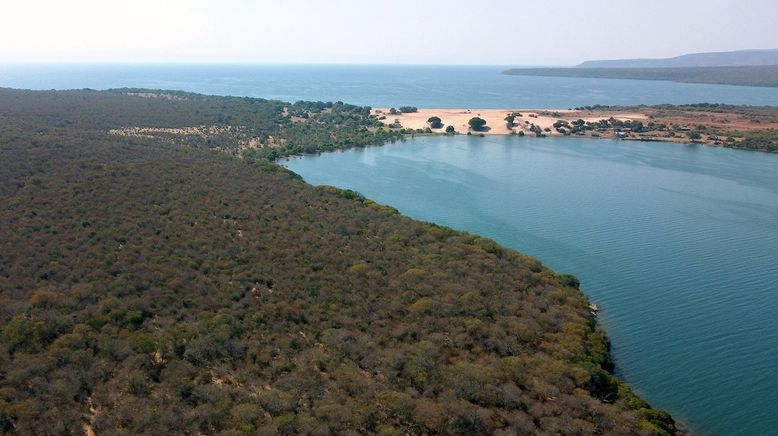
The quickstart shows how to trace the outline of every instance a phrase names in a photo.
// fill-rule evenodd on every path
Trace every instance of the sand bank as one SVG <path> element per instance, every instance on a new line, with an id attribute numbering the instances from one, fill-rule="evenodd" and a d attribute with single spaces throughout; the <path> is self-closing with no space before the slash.
<path id="1" fill-rule="evenodd" d="M 441 118 L 444 128 L 432 130 L 436 132 L 444 132 L 445 126 L 453 125 L 457 132 L 464 134 L 471 130 L 468 125 L 469 120 L 474 117 L 479 117 L 487 121 L 488 130 L 474 133 L 489 135 L 507 135 L 521 131 L 529 133 L 531 124 L 539 126 L 542 130 L 551 129 L 546 134 L 550 136 L 560 134 L 553 128 L 553 124 L 559 120 L 573 121 L 579 119 L 594 122 L 604 118 L 614 117 L 623 121 L 632 120 L 643 121 L 649 119 L 646 115 L 638 113 L 611 113 L 599 112 L 594 114 L 573 110 L 544 110 L 522 109 L 509 110 L 503 109 L 418 109 L 419 112 L 393 115 L 389 114 L 389 109 L 383 108 L 373 109 L 374 114 L 380 117 L 386 116 L 382 121 L 386 125 L 399 122 L 402 128 L 423 129 L 429 127 L 428 118 L 435 116 Z M 514 122 L 516 126 L 512 129 L 508 128 L 505 118 L 511 114 L 517 114 Z"/>

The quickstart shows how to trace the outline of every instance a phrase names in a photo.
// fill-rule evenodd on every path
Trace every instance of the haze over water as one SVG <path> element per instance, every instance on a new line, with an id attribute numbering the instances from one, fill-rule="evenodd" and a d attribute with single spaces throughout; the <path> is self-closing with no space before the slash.
<path id="1" fill-rule="evenodd" d="M 778 303 L 778 155 L 678 144 L 560 138 L 474 137 L 421 137 L 409 142 L 292 159 L 283 164 L 312 183 L 353 189 L 376 201 L 396 207 L 403 214 L 494 238 L 498 242 L 536 257 L 556 271 L 573 273 L 581 279 L 583 291 L 603 308 L 601 319 L 614 344 L 613 353 L 619 374 L 652 404 L 670 411 L 676 418 L 704 434 L 771 434 L 778 426 L 775 406 L 778 402 L 778 325 L 775 321 Z"/>
<path id="2" fill-rule="evenodd" d="M 383 107 L 408 105 L 443 108 L 563 108 L 600 104 L 611 105 L 713 103 L 764 105 L 778 105 L 778 88 L 768 88 L 678 83 L 655 81 L 507 76 L 499 73 L 509 67 L 493 66 L 404 66 L 288 65 L 152 65 L 137 64 L 0 65 L 0 86 L 30 89 L 101 89 L 131 87 L 181 90 L 211 94 L 259 97 L 293 102 L 299 100 L 342 101 L 353 104 Z"/>

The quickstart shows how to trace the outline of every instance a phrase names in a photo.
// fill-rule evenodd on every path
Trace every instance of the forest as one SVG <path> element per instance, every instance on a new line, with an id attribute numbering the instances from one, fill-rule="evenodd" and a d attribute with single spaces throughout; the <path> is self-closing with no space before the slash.
<path id="1" fill-rule="evenodd" d="M 367 108 L 336 102 L 284 102 L 150 90 L 0 91 L 0 433 L 21 435 L 177 433 L 188 434 L 655 434 L 676 434 L 676 424 L 667 413 L 653 409 L 613 375 L 607 338 L 572 276 L 551 271 L 536 260 L 480 237 L 407 218 L 352 191 L 312 186 L 271 161 L 279 157 L 402 140 L 401 133 L 383 130 Z"/>

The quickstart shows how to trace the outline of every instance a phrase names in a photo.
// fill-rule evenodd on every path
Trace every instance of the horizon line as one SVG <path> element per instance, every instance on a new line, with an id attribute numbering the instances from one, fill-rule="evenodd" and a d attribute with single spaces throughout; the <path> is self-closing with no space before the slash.
<path id="1" fill-rule="evenodd" d="M 563 64 L 539 63 L 534 64 L 526 63 L 376 63 L 356 62 L 352 63 L 344 62 L 252 62 L 230 61 L 115 61 L 39 61 L 0 61 L 0 66 L 17 66 L 74 65 L 148 65 L 171 66 L 180 65 L 217 66 L 364 66 L 389 67 L 426 66 L 433 67 L 437 66 L 478 67 L 572 67 L 576 65 Z"/>

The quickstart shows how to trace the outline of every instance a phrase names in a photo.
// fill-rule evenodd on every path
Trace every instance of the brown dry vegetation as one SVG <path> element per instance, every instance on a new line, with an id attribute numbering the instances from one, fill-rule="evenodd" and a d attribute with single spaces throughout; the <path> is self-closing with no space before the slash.
<path id="1" fill-rule="evenodd" d="M 349 191 L 312 187 L 268 160 L 270 153 L 293 153 L 306 146 L 344 147 L 361 136 L 377 143 L 393 136 L 365 133 L 366 108 L 310 103 L 287 105 L 259 100 L 173 94 L 176 98 L 128 96 L 122 93 L 0 91 L 0 431 L 13 434 L 125 434 L 148 433 L 235 434 L 494 434 L 666 434 L 676 431 L 671 417 L 648 406 L 611 375 L 606 341 L 573 277 L 553 273 L 535 260 L 480 237 L 411 220 Z M 285 146 L 237 156 L 209 149 L 231 150 L 233 136 L 222 143 L 167 141 L 155 137 L 111 135 L 107 130 L 138 126 L 172 129 L 203 125 L 232 126 L 255 137 L 284 139 Z M 310 120 L 291 124 L 290 115 Z"/>

